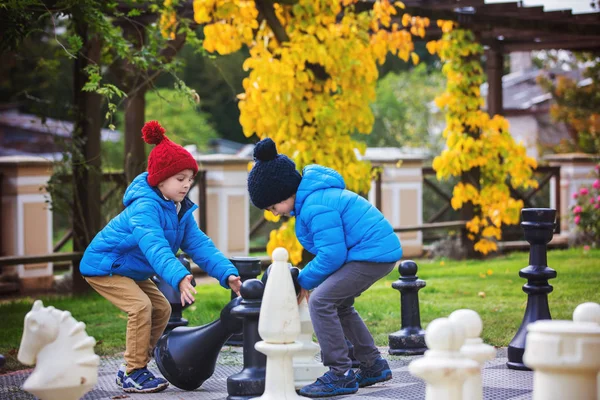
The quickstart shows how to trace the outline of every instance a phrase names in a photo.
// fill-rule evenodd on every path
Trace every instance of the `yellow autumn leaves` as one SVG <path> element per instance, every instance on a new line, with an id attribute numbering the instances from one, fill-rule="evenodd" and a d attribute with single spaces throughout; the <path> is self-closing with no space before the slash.
<path id="1" fill-rule="evenodd" d="M 286 41 L 280 44 L 281 34 L 276 38 L 271 26 L 264 20 L 259 23 L 256 2 L 243 0 L 194 0 L 194 18 L 197 23 L 204 24 L 204 47 L 207 51 L 228 54 L 247 44 L 251 55 L 242 66 L 251 73 L 243 82 L 244 92 L 239 95 L 240 119 L 245 136 L 270 137 L 275 141 L 280 152 L 292 158 L 300 170 L 306 165 L 314 163 L 333 168 L 341 173 L 349 190 L 366 194 L 370 188 L 371 167 L 369 163 L 361 161 L 356 153 L 364 154 L 366 146 L 352 139 L 354 132 L 369 134 L 375 121 L 369 104 L 374 100 L 378 72 L 377 65 L 384 62 L 387 54 L 391 53 L 406 61 L 418 62 L 411 35 L 423 36 L 430 20 L 404 14 L 399 24 L 392 21 L 403 3 L 386 0 L 376 0 L 370 12 L 354 12 L 355 0 L 299 0 L 291 4 L 279 2 L 272 5 L 277 20 L 285 32 Z M 270 235 L 269 249 L 276 244 L 285 246 L 293 257 L 301 257 L 301 248 L 293 235 L 293 219 Z"/>
<path id="2" fill-rule="evenodd" d="M 454 209 L 460 209 L 467 203 L 472 203 L 476 212 L 472 220 L 467 222 L 467 228 L 470 233 L 469 238 L 475 242 L 475 250 L 485 254 L 497 249 L 496 240 L 501 239 L 501 228 L 503 224 L 515 224 L 519 222 L 519 214 L 524 202 L 512 198 L 506 180 L 510 176 L 510 185 L 515 188 L 537 187 L 537 181 L 532 179 L 532 172 L 537 166 L 535 159 L 526 155 L 524 146 L 515 143 L 509 132 L 509 124 L 503 117 L 496 115 L 492 118 L 482 110 L 483 101 L 478 90 L 484 79 L 479 59 L 483 48 L 475 42 L 471 32 L 462 30 L 452 30 L 452 23 L 442 22 L 437 24 L 446 32 L 440 41 L 429 43 L 427 47 L 430 52 L 437 52 L 444 63 L 443 71 L 447 78 L 447 90 L 436 99 L 436 105 L 446 111 L 446 127 L 443 134 L 446 139 L 447 149 L 434 159 L 433 166 L 439 179 L 458 176 L 475 168 L 479 169 L 479 188 L 469 183 L 458 183 L 454 188 L 451 204 Z"/>

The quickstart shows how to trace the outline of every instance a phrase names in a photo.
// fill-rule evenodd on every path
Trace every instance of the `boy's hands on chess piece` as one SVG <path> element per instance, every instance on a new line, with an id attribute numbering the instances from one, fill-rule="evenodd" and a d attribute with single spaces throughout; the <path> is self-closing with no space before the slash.
<path id="1" fill-rule="evenodd" d="M 228 278 L 228 284 L 231 289 L 235 292 L 237 296 L 240 296 L 240 292 L 241 286 L 242 284 L 241 279 L 239 276 L 231 275 Z"/>
<path id="2" fill-rule="evenodd" d="M 187 301 L 190 304 L 194 303 L 195 299 L 192 293 L 197 294 L 196 290 L 192 284 L 193 275 L 190 274 L 185 276 L 179 283 L 179 289 L 181 296 L 181 303 L 183 307 Z"/>
<path id="3" fill-rule="evenodd" d="M 298 304 L 300 304 L 305 297 L 308 303 L 308 301 L 310 293 L 309 291 L 303 288 L 301 288 L 300 292 L 297 297 Z"/>

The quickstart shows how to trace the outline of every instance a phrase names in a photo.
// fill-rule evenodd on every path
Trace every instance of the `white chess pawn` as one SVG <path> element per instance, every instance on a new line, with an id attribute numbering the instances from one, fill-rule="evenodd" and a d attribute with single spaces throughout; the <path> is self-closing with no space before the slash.
<path id="1" fill-rule="evenodd" d="M 425 353 L 423 357 L 410 363 L 408 368 L 410 373 L 426 381 L 426 400 L 462 400 L 464 383 L 468 377 L 476 375 L 480 369 L 478 363 L 461 355 L 460 349 L 465 339 L 465 330 L 459 325 L 447 318 L 440 318 L 431 322 L 426 329 L 425 341 L 429 349 Z"/>
<path id="2" fill-rule="evenodd" d="M 600 304 L 591 302 L 586 302 L 578 305 L 574 311 L 573 316 L 573 321 L 585 323 L 585 322 L 594 323 L 600 326 Z M 597 376 L 597 399 L 600 400 L 600 371 Z"/>
<path id="3" fill-rule="evenodd" d="M 276 248 L 272 254 L 273 261 L 263 296 L 258 328 L 262 341 L 256 343 L 256 349 L 267 356 L 265 383 L 265 390 L 262 396 L 256 399 L 265 400 L 291 400 L 306 399 L 297 394 L 295 390 L 292 357 L 303 347 L 296 339 L 300 333 L 300 320 L 296 295 L 292 278 L 287 262 L 289 253 L 283 248 Z"/>
<path id="4" fill-rule="evenodd" d="M 482 321 L 477 312 L 467 309 L 461 309 L 455 311 L 449 315 L 449 319 L 464 328 L 466 336 L 465 342 L 460 349 L 460 353 L 464 356 L 478 363 L 480 369 L 478 373 L 466 379 L 463 389 L 463 400 L 481 400 L 483 397 L 483 389 L 482 384 L 481 369 L 486 361 L 491 360 L 495 357 L 496 351 L 493 346 L 485 344 L 480 337 L 482 330 Z"/>
<path id="5" fill-rule="evenodd" d="M 295 387 L 299 389 L 314 382 L 318 378 L 322 376 L 329 369 L 315 359 L 315 355 L 319 353 L 320 347 L 317 343 L 313 342 L 313 336 L 314 330 L 310 316 L 307 302 L 305 297 L 298 306 L 301 328 L 301 332 L 297 339 L 302 345 L 301 350 L 294 356 L 293 360 Z"/>
<path id="6" fill-rule="evenodd" d="M 525 364 L 534 370 L 533 393 L 533 400 L 594 399 L 598 398 L 598 374 L 600 370 L 600 325 L 592 322 L 598 320 L 598 305 L 585 304 L 579 306 L 574 313 L 575 321 L 553 320 L 541 320 L 528 325 L 528 332 L 526 340 L 526 347 L 523 359 Z"/>

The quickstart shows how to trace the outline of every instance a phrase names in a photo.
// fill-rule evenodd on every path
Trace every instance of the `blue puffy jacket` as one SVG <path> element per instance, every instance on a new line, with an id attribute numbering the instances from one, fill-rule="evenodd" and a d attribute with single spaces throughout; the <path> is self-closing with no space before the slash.
<path id="1" fill-rule="evenodd" d="M 353 261 L 380 262 L 396 262 L 403 256 L 400 242 L 391 225 L 377 208 L 356 193 L 346 190 L 342 176 L 334 170 L 317 165 L 309 165 L 303 169 L 303 176 L 296 194 L 294 214 L 296 218 L 295 232 L 299 241 L 305 249 L 317 256 L 300 271 L 299 284 L 307 290 L 313 289 L 346 263 Z"/>
<path id="2" fill-rule="evenodd" d="M 237 270 L 229 260 L 215 247 L 212 241 L 198 228 L 192 213 L 197 207 L 190 199 L 185 198 L 178 216 L 175 203 L 162 197 L 157 189 L 150 187 L 147 181 L 147 173 L 142 173 L 133 180 L 124 195 L 123 202 L 126 208 L 106 225 L 94 238 L 85 251 L 80 264 L 80 271 L 83 276 L 97 276 L 118 275 L 125 276 L 137 281 L 145 280 L 156 274 L 177 290 L 180 282 L 189 272 L 174 255 L 181 248 L 197 264 L 211 276 L 217 279 L 223 287 L 229 288 L 227 280 L 230 275 L 239 275 Z"/>

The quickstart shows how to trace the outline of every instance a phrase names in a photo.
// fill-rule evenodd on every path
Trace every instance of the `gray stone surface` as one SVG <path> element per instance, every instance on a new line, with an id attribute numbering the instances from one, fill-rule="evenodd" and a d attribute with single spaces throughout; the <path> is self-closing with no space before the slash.
<path id="1" fill-rule="evenodd" d="M 214 375 L 195 391 L 184 391 L 172 386 L 160 393 L 139 395 L 124 393 L 115 383 L 116 372 L 123 359 L 119 357 L 102 357 L 99 372 L 99 381 L 96 387 L 84 397 L 84 400 L 132 399 L 137 398 L 146 400 L 165 399 L 178 399 L 225 400 L 227 396 L 226 381 L 227 377 L 240 371 L 242 367 L 242 355 L 239 348 L 224 348 L 220 355 Z M 484 400 L 524 400 L 532 398 L 532 372 L 509 370 L 506 366 L 506 349 L 499 349 L 496 358 L 486 363 L 483 372 Z M 338 396 L 333 399 L 349 399 L 372 400 L 390 399 L 399 400 L 425 399 L 425 384 L 408 372 L 408 363 L 421 356 L 402 357 L 388 356 L 387 349 L 381 348 L 382 354 L 389 360 L 393 373 L 393 380 L 362 389 L 358 393 L 350 396 Z M 31 371 L 23 371 L 0 375 L 0 399 L 21 400 L 36 398 L 19 388 Z M 153 360 L 149 366 L 153 372 L 159 373 Z"/>

